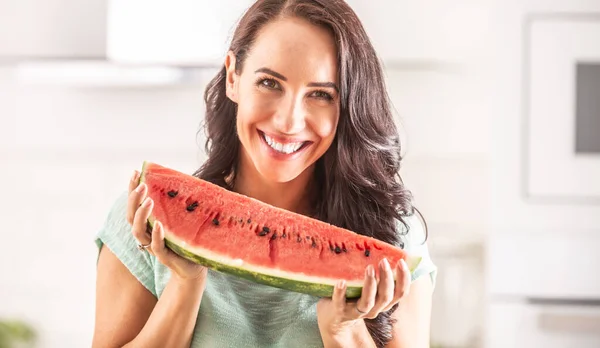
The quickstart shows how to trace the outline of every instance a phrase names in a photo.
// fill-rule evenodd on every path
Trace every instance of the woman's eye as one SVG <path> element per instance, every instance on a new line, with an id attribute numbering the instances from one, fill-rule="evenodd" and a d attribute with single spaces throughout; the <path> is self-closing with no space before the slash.
<path id="1" fill-rule="evenodd" d="M 312 94 L 317 98 L 327 100 L 333 100 L 333 97 L 328 93 L 324 91 L 316 91 Z"/>
<path id="2" fill-rule="evenodd" d="M 275 80 L 271 79 L 264 79 L 260 81 L 260 85 L 267 88 L 272 89 L 278 89 L 279 87 L 278 83 Z"/>

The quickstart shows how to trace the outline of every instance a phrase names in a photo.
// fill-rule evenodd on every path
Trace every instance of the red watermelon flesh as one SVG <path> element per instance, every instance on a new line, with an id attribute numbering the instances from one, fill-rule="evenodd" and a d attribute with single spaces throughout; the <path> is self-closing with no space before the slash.
<path id="1" fill-rule="evenodd" d="M 404 250 L 375 239 L 368 237 L 298 214 L 269 205 L 257 200 L 231 191 L 197 178 L 154 163 L 144 162 L 140 181 L 148 185 L 148 194 L 154 201 L 153 213 L 149 220 L 150 226 L 157 219 L 164 225 L 167 246 L 181 256 L 219 271 L 231 274 L 272 286 L 319 296 L 330 296 L 337 281 L 346 280 L 348 284 L 347 297 L 360 297 L 366 266 L 372 264 L 378 273 L 378 264 L 385 256 L 393 267 L 400 259 L 405 259 L 412 272 L 420 261 L 420 257 L 410 257 Z"/>

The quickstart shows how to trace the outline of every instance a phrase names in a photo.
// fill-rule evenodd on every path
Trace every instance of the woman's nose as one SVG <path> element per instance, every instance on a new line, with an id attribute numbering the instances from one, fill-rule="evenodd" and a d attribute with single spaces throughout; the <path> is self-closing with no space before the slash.
<path id="1" fill-rule="evenodd" d="M 282 104 L 274 118 L 275 128 L 280 132 L 286 134 L 293 134 L 298 133 L 305 128 L 305 123 L 306 111 L 301 98 L 298 99 L 294 98 L 290 98 L 287 102 Z"/>

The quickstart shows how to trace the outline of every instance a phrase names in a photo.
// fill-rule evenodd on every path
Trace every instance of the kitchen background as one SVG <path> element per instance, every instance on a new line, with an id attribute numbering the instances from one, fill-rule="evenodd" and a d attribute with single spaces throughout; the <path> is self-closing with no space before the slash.
<path id="1" fill-rule="evenodd" d="M 432 316 L 432 343 L 440 347 L 506 347 L 585 348 L 600 347 L 600 257 L 597 251 L 600 243 L 600 0 L 457 0 L 452 2 L 436 0 L 351 0 L 384 61 L 390 94 L 404 138 L 405 160 L 401 174 L 429 223 L 431 254 L 440 269 Z M 222 60 L 230 30 L 249 2 L 245 0 L 207 1 L 195 0 L 0 0 L 0 213 L 2 244 L 0 255 L 0 320 L 19 320 L 28 324 L 37 334 L 36 347 L 90 347 L 94 321 L 95 272 L 96 250 L 93 239 L 115 197 L 126 188 L 130 174 L 146 158 L 190 173 L 203 161 L 204 138 L 197 131 L 203 116 L 202 90 Z"/>

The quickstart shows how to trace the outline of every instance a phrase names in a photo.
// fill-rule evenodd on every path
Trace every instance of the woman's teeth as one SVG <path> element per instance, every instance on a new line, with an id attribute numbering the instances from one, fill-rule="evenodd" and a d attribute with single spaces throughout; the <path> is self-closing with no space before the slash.
<path id="1" fill-rule="evenodd" d="M 289 154 L 296 152 L 303 144 L 305 142 L 299 142 L 284 144 L 279 143 L 274 140 L 268 136 L 269 135 L 264 134 L 264 137 L 268 145 L 275 150 L 282 153 Z"/>

